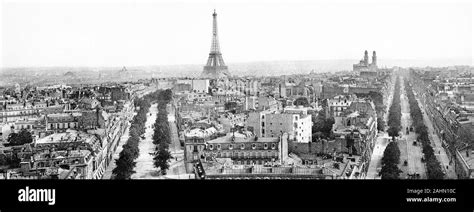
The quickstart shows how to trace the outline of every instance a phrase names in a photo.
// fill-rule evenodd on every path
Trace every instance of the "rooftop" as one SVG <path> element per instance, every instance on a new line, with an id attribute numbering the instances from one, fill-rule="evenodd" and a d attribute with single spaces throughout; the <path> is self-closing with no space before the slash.
<path id="1" fill-rule="evenodd" d="M 466 162 L 469 167 L 469 169 L 474 169 L 474 150 L 470 149 L 462 149 L 464 150 L 460 150 L 460 154 L 461 152 L 462 157 Z M 467 155 L 467 151 L 471 151 L 469 153 L 469 158 Z"/>
<path id="2" fill-rule="evenodd" d="M 211 127 L 204 130 L 199 128 L 197 128 L 193 129 L 186 133 L 185 137 L 207 137 L 212 135 L 218 132 L 217 131 L 214 127 L 213 127 Z"/>
<path id="3" fill-rule="evenodd" d="M 72 130 L 67 130 L 66 132 L 62 133 L 57 133 L 41 138 L 36 141 L 36 144 L 59 143 L 68 142 L 77 142 L 92 143 L 97 139 L 94 135 L 78 131 Z"/>
<path id="4" fill-rule="evenodd" d="M 220 137 L 206 142 L 209 143 L 229 143 L 233 142 L 238 143 L 242 143 L 261 142 L 278 142 L 280 138 L 276 137 L 258 137 L 256 141 L 254 136 L 250 134 L 245 134 L 237 133 L 236 131 L 235 136 L 233 140 L 233 133 L 228 133 L 226 136 Z"/>

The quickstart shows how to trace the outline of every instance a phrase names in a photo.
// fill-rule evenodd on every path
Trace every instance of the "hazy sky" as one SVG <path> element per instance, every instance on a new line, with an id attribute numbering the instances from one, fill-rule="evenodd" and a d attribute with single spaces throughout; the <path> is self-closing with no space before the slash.
<path id="1" fill-rule="evenodd" d="M 243 1 L 101 1 L 39 1 L 13 1 L 1 0 L 1 61 L 4 67 L 27 66 L 117 66 L 187 64 L 205 64 L 210 49 L 212 28 L 212 12 L 215 7 L 218 14 L 218 26 L 221 50 L 226 63 L 269 60 L 281 60 L 354 59 L 354 64 L 363 57 L 363 50 L 376 50 L 379 58 L 400 59 L 473 58 L 472 38 L 473 20 L 472 13 L 474 7 L 470 0 L 446 1 L 330 1 L 266 1 L 261 0 Z"/>

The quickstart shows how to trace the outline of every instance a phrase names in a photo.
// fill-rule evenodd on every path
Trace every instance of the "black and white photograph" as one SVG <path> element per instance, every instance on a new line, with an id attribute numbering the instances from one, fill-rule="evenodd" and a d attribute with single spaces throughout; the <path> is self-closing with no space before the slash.
<path id="1" fill-rule="evenodd" d="M 228 202 L 244 202 L 259 198 L 273 207 L 346 208 L 393 208 L 401 210 L 424 207 L 473 211 L 474 147 L 474 99 L 473 2 L 469 0 L 352 0 L 178 0 L 37 0 L 1 0 L 0 35 L 0 211 L 39 207 L 47 209 L 71 208 L 138 207 L 165 208 L 188 207 L 267 207 L 257 202 L 237 206 Z M 148 196 L 145 191 L 157 194 Z"/>

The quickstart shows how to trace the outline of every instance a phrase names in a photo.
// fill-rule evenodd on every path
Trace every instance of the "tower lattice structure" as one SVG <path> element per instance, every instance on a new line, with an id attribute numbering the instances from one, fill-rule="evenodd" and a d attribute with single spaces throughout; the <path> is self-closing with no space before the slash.
<path id="1" fill-rule="evenodd" d="M 228 68 L 225 64 L 225 63 L 222 57 L 222 53 L 220 52 L 220 48 L 218 36 L 217 23 L 217 14 L 215 10 L 214 9 L 213 18 L 213 27 L 212 40 L 211 47 L 208 59 L 206 65 L 204 68 L 202 75 L 204 77 L 209 77 L 213 78 L 226 76 L 230 75 Z"/>

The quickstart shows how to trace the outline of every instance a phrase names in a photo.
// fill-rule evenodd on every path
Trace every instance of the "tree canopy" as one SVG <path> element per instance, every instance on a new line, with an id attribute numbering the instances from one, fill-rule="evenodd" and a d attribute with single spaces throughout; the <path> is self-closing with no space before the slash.
<path id="1" fill-rule="evenodd" d="M 326 138 L 330 137 L 332 130 L 333 125 L 335 122 L 334 118 L 331 117 L 327 118 L 324 110 L 321 110 L 315 117 L 313 114 L 312 119 L 313 124 L 312 129 L 313 139 Z"/>
<path id="2" fill-rule="evenodd" d="M 7 141 L 9 142 L 8 145 L 9 146 L 16 146 L 25 144 L 30 143 L 32 143 L 33 139 L 31 134 L 28 130 L 24 129 L 17 133 L 11 133 L 8 137 Z"/>
<path id="3" fill-rule="evenodd" d="M 131 175 L 135 173 L 134 169 L 136 164 L 135 160 L 139 155 L 139 150 L 138 146 L 141 140 L 141 136 L 145 133 L 145 124 L 148 116 L 147 115 L 152 101 L 160 100 L 165 99 L 171 99 L 172 95 L 171 90 L 159 90 L 148 94 L 134 101 L 134 105 L 139 108 L 138 113 L 134 116 L 131 124 L 129 130 L 129 137 L 127 141 L 123 146 L 123 150 L 119 155 L 119 159 L 116 159 L 116 168 L 113 169 L 114 179 L 130 179 Z"/>
<path id="4" fill-rule="evenodd" d="M 389 136 L 394 137 L 398 136 L 401 129 L 401 115 L 400 94 L 400 79 L 401 78 L 397 77 L 392 103 L 389 109 L 388 124 L 389 128 L 387 132 L 388 132 Z"/>
<path id="5" fill-rule="evenodd" d="M 441 166 L 435 155 L 429 139 L 428 133 L 428 129 L 425 125 L 422 112 L 415 97 L 411 86 L 408 80 L 405 83 L 405 87 L 410 106 L 410 114 L 413 121 L 413 125 L 415 126 L 415 131 L 417 134 L 417 140 L 422 143 L 422 151 L 424 155 L 427 172 L 428 179 L 444 179 L 444 174 Z"/>
<path id="6" fill-rule="evenodd" d="M 382 168 L 380 174 L 382 177 L 382 179 L 398 179 L 401 172 L 401 171 L 398 167 L 399 162 L 400 158 L 400 151 L 398 146 L 396 142 L 390 142 L 384 151 L 382 159 Z"/>
<path id="7" fill-rule="evenodd" d="M 296 106 L 300 106 L 300 105 L 305 107 L 309 107 L 310 105 L 308 99 L 305 97 L 299 97 L 292 103 Z"/>
<path id="8" fill-rule="evenodd" d="M 162 175 L 166 175 L 168 168 L 170 167 L 169 162 L 172 157 L 169 151 L 169 144 L 171 144 L 171 130 L 169 125 L 168 116 L 168 111 L 166 110 L 166 106 L 171 100 L 166 98 L 165 99 L 166 95 L 162 95 L 158 105 L 158 115 L 155 121 L 154 127 L 153 142 L 156 146 L 155 148 L 154 167 L 159 168 Z M 225 108 L 231 107 L 233 109 L 238 106 L 236 102 L 227 102 Z"/>

